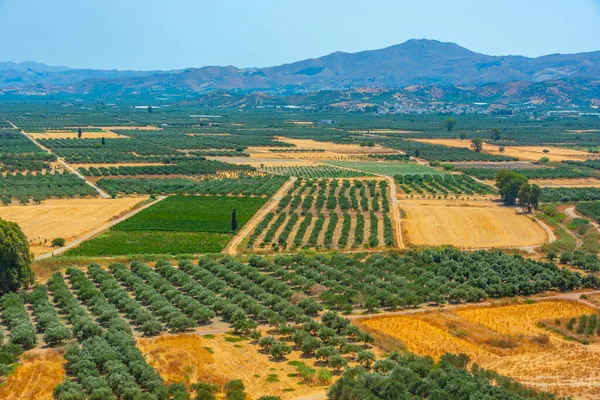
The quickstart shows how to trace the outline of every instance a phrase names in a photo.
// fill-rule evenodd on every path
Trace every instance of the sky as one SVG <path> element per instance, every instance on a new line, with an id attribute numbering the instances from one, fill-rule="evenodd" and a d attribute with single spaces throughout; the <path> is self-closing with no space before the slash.
<path id="1" fill-rule="evenodd" d="M 336 51 L 352 52 L 382 48 L 416 38 L 425 38 L 457 43 L 474 51 L 494 55 L 523 55 L 531 57 L 554 53 L 570 53 L 600 50 L 600 0 L 431 0 L 303 0 L 299 1 L 281 0 L 0 0 L 0 61 L 33 61 L 76 68 L 156 70 L 178 69 L 211 65 L 234 65 L 238 67 L 264 67 L 317 57 Z"/>

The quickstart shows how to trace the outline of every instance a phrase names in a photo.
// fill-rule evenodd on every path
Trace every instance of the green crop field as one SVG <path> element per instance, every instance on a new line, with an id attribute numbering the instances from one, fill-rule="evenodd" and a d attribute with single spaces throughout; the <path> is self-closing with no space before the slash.
<path id="1" fill-rule="evenodd" d="M 429 167 L 414 164 L 395 162 L 373 162 L 365 161 L 367 162 L 357 161 L 326 161 L 327 164 L 339 166 L 341 167 L 354 169 L 366 172 L 391 176 L 409 174 L 413 175 L 415 174 L 444 175 L 444 173 Z"/>
<path id="2" fill-rule="evenodd" d="M 137 254 L 183 254 L 206 253 L 218 253 L 224 248 L 232 237 L 232 234 L 208 232 L 140 231 L 135 232 L 112 230 L 82 244 L 69 252 L 67 256 L 111 256 Z"/>
<path id="3" fill-rule="evenodd" d="M 127 220 L 115 226 L 108 232 L 83 243 L 76 248 L 67 252 L 65 256 L 106 256 L 144 254 L 178 254 L 219 253 L 233 237 L 231 227 L 232 210 L 236 210 L 239 230 L 267 200 L 263 198 L 213 196 L 171 196 L 133 216 Z"/>
<path id="4" fill-rule="evenodd" d="M 148 230 L 177 231 L 218 232 L 231 233 L 231 221 L 232 211 L 236 209 L 238 227 L 242 226 L 260 209 L 267 199 L 263 198 L 237 197 L 213 196 L 172 196 L 135 215 L 127 220 L 115 226 L 115 230 L 131 231 Z"/>

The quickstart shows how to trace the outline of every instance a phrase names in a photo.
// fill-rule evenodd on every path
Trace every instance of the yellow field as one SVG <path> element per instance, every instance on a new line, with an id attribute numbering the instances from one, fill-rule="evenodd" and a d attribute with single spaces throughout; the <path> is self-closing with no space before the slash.
<path id="1" fill-rule="evenodd" d="M 6 400 L 49 400 L 53 399 L 52 392 L 57 385 L 62 382 L 65 372 L 64 367 L 66 361 L 58 350 L 38 350 L 28 352 L 22 356 L 19 364 L 14 373 L 9 376 L 5 384 L 0 387 L 0 398 Z"/>
<path id="2" fill-rule="evenodd" d="M 309 139 L 295 139 L 284 137 L 276 137 L 277 140 L 295 145 L 299 149 L 321 149 L 330 152 L 346 154 L 380 153 L 392 150 L 390 150 L 378 145 L 371 147 L 365 147 L 355 144 L 342 144 L 330 142 L 322 142 Z"/>
<path id="3" fill-rule="evenodd" d="M 52 131 L 54 132 L 36 133 L 30 133 L 29 135 L 34 139 L 76 139 L 78 136 L 77 132 L 68 132 Z M 90 132 L 82 131 L 82 139 L 95 139 L 104 138 L 108 139 L 113 138 L 124 138 L 127 136 L 120 135 L 116 133 L 110 131 L 96 132 Z"/>
<path id="4" fill-rule="evenodd" d="M 552 161 L 575 160 L 583 160 L 591 156 L 588 152 L 575 150 L 567 148 L 534 146 L 504 146 L 505 152 L 499 152 L 499 146 L 484 143 L 483 148 L 483 152 L 489 154 L 509 156 L 516 157 L 520 160 L 529 161 L 536 161 L 543 157 L 547 157 Z M 414 141 L 460 148 L 470 148 L 471 142 L 469 139 L 462 140 L 458 139 L 409 139 Z M 543 150 L 549 150 L 549 153 L 544 153 Z"/>
<path id="5" fill-rule="evenodd" d="M 514 209 L 503 207 L 491 202 L 480 201 L 467 203 L 462 201 L 408 200 L 400 200 L 400 206 L 405 212 L 407 216 L 405 223 L 408 244 L 420 246 L 428 246 L 451 245 L 461 248 L 500 248 L 539 245 L 548 241 L 548 236 L 544 229 L 530 218 L 524 215 L 518 215 Z"/>
<path id="6" fill-rule="evenodd" d="M 6 206 L 0 207 L 0 218 L 18 223 L 21 228 L 31 243 L 31 251 L 36 255 L 51 251 L 50 242 L 55 238 L 60 237 L 65 239 L 67 243 L 99 227 L 122 214 L 130 210 L 133 206 L 146 199 L 146 197 L 132 197 L 134 198 L 111 199 L 57 199 L 47 200 L 39 205 L 17 206 Z"/>
<path id="7" fill-rule="evenodd" d="M 588 178 L 590 179 L 566 179 L 544 180 L 530 180 L 530 183 L 535 184 L 541 187 L 571 187 L 575 188 L 582 187 L 600 187 L 600 180 L 596 179 Z"/>
<path id="8" fill-rule="evenodd" d="M 402 342 L 408 350 L 420 355 L 428 355 L 437 358 L 447 351 L 468 353 L 472 361 L 481 366 L 515 378 L 528 386 L 541 390 L 551 391 L 559 395 L 582 399 L 596 399 L 600 394 L 600 345 L 585 346 L 576 342 L 568 341 L 536 325 L 541 319 L 568 318 L 597 311 L 581 303 L 573 301 L 541 301 L 533 304 L 522 304 L 494 307 L 473 307 L 464 309 L 399 316 L 366 318 L 359 320 L 357 324 L 371 331 L 389 336 Z"/>
<path id="9" fill-rule="evenodd" d="M 147 361 L 161 374 L 167 383 L 178 382 L 186 383 L 200 381 L 219 385 L 223 385 L 228 381 L 234 379 L 242 379 L 250 398 L 257 398 L 263 395 L 275 395 L 287 400 L 324 391 L 323 389 L 299 384 L 298 378 L 287 376 L 296 373 L 296 369 L 285 362 L 279 363 L 273 363 L 268 355 L 259 353 L 256 346 L 246 341 L 232 342 L 227 342 L 224 335 L 217 335 L 209 339 L 194 334 L 168 335 L 150 339 L 139 339 L 137 343 L 139 348 L 146 356 Z M 265 382 L 268 374 L 277 374 L 279 382 Z M 283 389 L 295 389 L 289 393 Z"/>

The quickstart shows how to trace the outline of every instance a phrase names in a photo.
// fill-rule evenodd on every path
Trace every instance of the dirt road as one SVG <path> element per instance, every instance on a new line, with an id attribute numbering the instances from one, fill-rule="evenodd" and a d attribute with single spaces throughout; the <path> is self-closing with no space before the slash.
<path id="1" fill-rule="evenodd" d="M 583 218 L 588 219 L 593 226 L 600 232 L 600 224 L 592 220 L 579 215 L 575 212 L 575 207 L 570 207 L 565 210 L 565 213 L 570 217 L 574 219 L 577 218 Z"/>
<path id="2" fill-rule="evenodd" d="M 254 229 L 258 223 L 263 220 L 264 217 L 275 208 L 281 199 L 294 183 L 298 179 L 295 177 L 291 177 L 265 204 L 242 228 L 238 233 L 228 244 L 225 249 L 221 253 L 233 255 L 237 253 L 237 249 L 244 238 L 248 236 Z"/>
<path id="3" fill-rule="evenodd" d="M 95 189 L 101 197 L 108 199 L 112 198 L 110 195 L 88 180 L 80 173 L 74 168 L 67 163 L 61 158 L 52 152 L 52 150 L 44 146 L 39 143 L 23 130 L 20 130 L 15 124 L 10 121 L 8 121 L 14 129 L 19 130 L 22 134 L 33 142 L 37 146 L 45 152 L 46 152 L 57 157 L 57 162 L 59 163 L 73 174 L 77 176 L 81 179 L 88 185 Z"/>
<path id="4" fill-rule="evenodd" d="M 156 200 L 134 210 L 133 210 L 125 215 L 109 222 L 79 238 L 67 244 L 66 245 L 51 252 L 39 255 L 35 260 L 40 260 L 50 258 L 63 253 L 77 246 L 86 240 L 88 240 L 106 231 L 115 225 L 127 219 L 166 198 L 168 196 L 159 196 Z M 105 200 L 110 202 L 110 199 Z"/>

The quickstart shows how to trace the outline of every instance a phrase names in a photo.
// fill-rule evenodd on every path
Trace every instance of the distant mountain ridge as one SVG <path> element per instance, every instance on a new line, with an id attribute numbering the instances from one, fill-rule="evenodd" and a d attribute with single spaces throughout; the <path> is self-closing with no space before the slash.
<path id="1" fill-rule="evenodd" d="M 310 91 L 348 89 L 358 87 L 399 88 L 412 85 L 462 86 L 479 87 L 487 85 L 514 82 L 541 82 L 564 79 L 583 80 L 600 80 L 600 51 L 572 54 L 555 54 L 534 58 L 519 56 L 493 56 L 477 53 L 453 43 L 446 43 L 433 40 L 410 40 L 404 43 L 381 49 L 352 53 L 336 52 L 325 56 L 272 67 L 243 69 L 232 66 L 212 66 L 174 71 L 126 71 L 83 69 L 72 69 L 65 67 L 50 67 L 36 63 L 0 63 L 0 91 L 5 93 L 38 94 L 64 93 L 98 95 L 109 94 L 122 95 L 173 93 L 197 94 L 218 90 L 231 90 Z"/>

